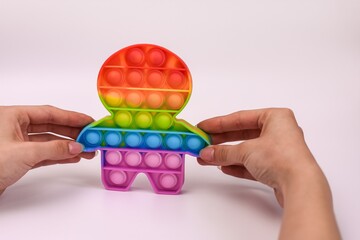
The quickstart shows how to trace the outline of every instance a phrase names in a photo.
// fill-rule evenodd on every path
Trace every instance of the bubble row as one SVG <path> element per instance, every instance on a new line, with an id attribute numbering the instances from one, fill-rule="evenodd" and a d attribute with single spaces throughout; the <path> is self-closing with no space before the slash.
<path id="1" fill-rule="evenodd" d="M 86 144 L 94 147 L 102 145 L 104 140 L 107 146 L 114 147 L 126 146 L 130 148 L 160 149 L 169 150 L 188 150 L 194 152 L 198 152 L 204 147 L 205 143 L 201 138 L 195 135 L 189 135 L 185 137 L 181 135 L 177 134 L 172 134 L 146 133 L 142 135 L 138 132 L 128 132 L 123 135 L 119 132 L 115 131 L 108 131 L 104 134 L 100 131 L 93 130 L 86 132 L 84 137 Z"/>
<path id="2" fill-rule="evenodd" d="M 184 105 L 186 98 L 184 93 L 174 92 L 159 92 L 153 91 L 149 92 L 133 91 L 110 90 L 103 93 L 103 97 L 106 104 L 111 107 L 118 108 L 128 108 L 126 107 L 135 108 L 163 109 L 170 110 L 178 110 Z"/>
<path id="3" fill-rule="evenodd" d="M 105 160 L 107 164 L 114 165 L 119 165 L 124 162 L 128 166 L 133 167 L 137 167 L 144 163 L 146 167 L 153 168 L 158 168 L 164 166 L 169 169 L 178 169 L 181 165 L 183 161 L 181 155 L 173 153 L 167 154 L 163 157 L 160 153 L 154 152 L 149 152 L 142 154 L 136 151 L 131 151 L 123 152 L 108 150 L 105 154 Z"/>
<path id="4" fill-rule="evenodd" d="M 156 185 L 158 185 L 162 188 L 167 189 L 172 189 L 177 186 L 179 181 L 177 176 L 176 174 L 168 173 L 161 173 L 158 178 L 152 180 L 156 181 Z M 110 171 L 108 176 L 109 180 L 112 184 L 120 186 L 128 183 L 130 179 L 129 178 L 133 176 L 129 176 L 129 172 L 124 171 L 120 170 L 113 170 L 111 171 Z"/>
<path id="5" fill-rule="evenodd" d="M 173 117 L 171 114 L 164 112 L 159 113 L 155 114 L 154 115 L 148 112 L 144 112 L 132 113 L 128 111 L 117 111 L 115 115 L 114 120 L 116 125 L 122 128 L 130 128 L 132 127 L 142 129 L 148 129 L 152 127 L 156 129 L 165 130 L 169 129 L 173 124 Z"/>
<path id="6" fill-rule="evenodd" d="M 184 89 L 188 84 L 188 80 L 186 76 L 180 71 L 172 71 L 168 74 L 162 71 L 158 70 L 150 70 L 149 72 L 145 72 L 141 69 L 130 69 L 126 71 L 126 75 L 121 69 L 112 69 L 105 72 L 105 78 L 108 83 L 113 86 L 123 86 L 136 87 L 147 88 L 145 87 L 161 88 Z"/>
<path id="7" fill-rule="evenodd" d="M 128 49 L 125 56 L 127 64 L 131 66 L 140 66 L 144 64 L 146 62 L 148 65 L 156 67 L 161 67 L 159 66 L 165 65 L 164 64 L 166 60 L 166 55 L 164 51 L 158 48 L 153 48 L 151 49 L 145 53 L 141 48 L 136 47 L 134 48 Z"/>

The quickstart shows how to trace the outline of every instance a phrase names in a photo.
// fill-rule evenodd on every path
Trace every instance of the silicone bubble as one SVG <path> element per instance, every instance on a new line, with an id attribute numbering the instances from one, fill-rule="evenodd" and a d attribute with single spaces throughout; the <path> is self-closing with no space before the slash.
<path id="1" fill-rule="evenodd" d="M 175 187 L 178 181 L 177 182 L 177 177 L 173 174 L 162 174 L 160 178 L 160 182 L 161 186 L 167 189 L 169 189 Z"/>
<path id="2" fill-rule="evenodd" d="M 162 162 L 162 158 L 160 154 L 155 152 L 150 152 L 145 155 L 144 160 L 146 165 L 152 168 L 156 168 L 160 166 Z"/>
<path id="3" fill-rule="evenodd" d="M 98 131 L 90 131 L 85 134 L 85 139 L 86 143 L 87 143 L 92 146 L 95 146 L 101 143 L 101 137 L 102 137 L 100 132 Z"/>
<path id="4" fill-rule="evenodd" d="M 142 83 L 143 79 L 143 75 L 141 71 L 134 69 L 132 70 L 130 70 L 127 76 L 127 80 L 130 86 L 140 86 Z"/>
<path id="5" fill-rule="evenodd" d="M 152 115 L 148 112 L 140 112 L 136 114 L 135 118 L 135 122 L 137 126 L 138 127 L 143 129 L 148 128 L 151 126 L 152 122 Z"/>
<path id="6" fill-rule="evenodd" d="M 148 60 L 150 65 L 155 66 L 162 66 L 164 64 L 165 60 L 166 57 L 164 52 L 160 49 L 158 48 L 154 48 L 150 50 L 148 54 Z"/>
<path id="7" fill-rule="evenodd" d="M 143 97 L 141 93 L 136 91 L 135 91 L 128 93 L 128 95 L 126 97 L 126 102 L 128 106 L 134 108 L 138 107 L 142 104 L 143 100 Z"/>
<path id="8" fill-rule="evenodd" d="M 122 160 L 122 156 L 120 152 L 116 151 L 107 151 L 105 155 L 106 162 L 110 164 L 111 165 L 115 165 L 119 164 Z"/>
<path id="9" fill-rule="evenodd" d="M 147 80 L 149 85 L 153 87 L 159 87 L 163 86 L 165 80 L 162 72 L 158 70 L 153 70 L 148 73 L 148 77 Z"/>
<path id="10" fill-rule="evenodd" d="M 129 65 L 137 66 L 142 64 L 145 58 L 145 56 L 142 50 L 139 48 L 133 47 L 135 48 L 132 48 L 127 51 L 126 58 Z"/>
<path id="11" fill-rule="evenodd" d="M 142 161 L 142 157 L 140 153 L 135 151 L 131 151 L 127 152 L 125 156 L 125 160 L 127 164 L 134 167 L 140 165 L 141 161 Z"/>
<path id="12" fill-rule="evenodd" d="M 184 120 L 178 119 L 178 115 L 188 102 L 192 92 L 192 79 L 189 69 L 181 58 L 164 47 L 148 44 L 136 44 L 121 49 L 110 56 L 103 64 L 98 75 L 97 88 L 100 100 L 110 114 L 103 118 L 86 126 L 79 135 L 77 141 L 84 145 L 84 152 L 100 150 L 102 157 L 101 171 L 103 183 L 106 189 L 124 191 L 129 190 L 138 173 L 144 173 L 148 178 L 155 192 L 162 194 L 176 194 L 180 193 L 184 180 L 185 153 L 198 158 L 200 150 L 210 144 L 210 139 L 206 133 Z M 201 113 L 201 109 L 193 109 L 193 114 Z"/>
<path id="13" fill-rule="evenodd" d="M 130 126 L 132 122 L 132 116 L 130 112 L 126 111 L 118 111 L 115 115 L 114 121 L 119 127 L 126 128 Z"/>
<path id="14" fill-rule="evenodd" d="M 107 132 L 105 135 L 105 141 L 107 145 L 115 147 L 120 145 L 121 141 L 122 141 L 122 137 L 120 133 L 118 132 Z"/>
<path id="15" fill-rule="evenodd" d="M 165 139 L 165 144 L 166 142 L 167 147 L 173 150 L 180 149 L 182 145 L 182 137 L 178 135 L 173 134 L 169 134 Z"/>
<path id="16" fill-rule="evenodd" d="M 145 142 L 147 146 L 151 149 L 155 149 L 161 147 L 162 143 L 162 136 L 160 134 L 154 133 L 149 133 L 145 135 Z"/>
<path id="17" fill-rule="evenodd" d="M 106 75 L 106 79 L 109 84 L 114 85 L 120 85 L 122 83 L 123 79 L 123 75 L 121 71 L 117 70 L 113 70 L 109 71 Z"/>
<path id="18" fill-rule="evenodd" d="M 111 171 L 109 174 L 109 178 L 112 183 L 117 185 L 121 185 L 125 183 L 127 179 L 127 176 L 125 172 L 123 171 Z"/>
<path id="19" fill-rule="evenodd" d="M 179 71 L 175 71 L 171 73 L 168 80 L 168 84 L 173 88 L 178 89 L 180 89 L 185 85 L 186 81 L 185 76 Z"/>
<path id="20" fill-rule="evenodd" d="M 199 137 L 195 136 L 190 136 L 188 137 L 187 137 L 185 141 L 186 141 L 186 146 L 190 149 L 195 151 L 199 151 L 200 149 L 204 148 L 204 143 Z"/>
<path id="21" fill-rule="evenodd" d="M 147 95 L 147 97 L 146 101 L 148 106 L 153 109 L 161 108 L 164 102 L 164 99 L 163 94 L 162 94 L 158 92 L 152 92 Z"/>
<path id="22" fill-rule="evenodd" d="M 178 93 L 172 93 L 168 96 L 167 101 L 167 107 L 168 105 L 169 109 L 173 109 L 175 110 L 179 109 L 183 106 L 184 102 L 184 98 L 182 94 Z"/>
<path id="23" fill-rule="evenodd" d="M 121 92 L 117 91 L 109 91 L 105 96 L 105 100 L 108 105 L 112 107 L 116 107 L 120 106 L 123 100 L 123 94 Z"/>
<path id="24" fill-rule="evenodd" d="M 172 116 L 168 113 L 158 113 L 155 117 L 155 123 L 156 125 L 159 129 L 166 130 L 170 128 L 172 124 L 173 120 Z"/>
<path id="25" fill-rule="evenodd" d="M 166 167 L 170 168 L 171 169 L 176 169 L 180 167 L 182 162 L 182 159 L 180 155 L 178 154 L 172 153 L 167 155 L 166 154 L 165 161 L 164 160 Z"/>
<path id="26" fill-rule="evenodd" d="M 127 146 L 135 148 L 135 147 L 139 147 L 142 143 L 142 137 L 140 133 L 136 132 L 130 132 L 125 135 L 125 142 Z"/>

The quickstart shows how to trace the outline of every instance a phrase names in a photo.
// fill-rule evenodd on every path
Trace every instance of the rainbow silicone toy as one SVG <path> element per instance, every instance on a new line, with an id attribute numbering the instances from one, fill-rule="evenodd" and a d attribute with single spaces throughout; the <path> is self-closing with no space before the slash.
<path id="1" fill-rule="evenodd" d="M 139 44 L 124 48 L 110 56 L 100 69 L 97 86 L 100 99 L 111 115 L 89 125 L 83 129 L 77 140 L 85 146 L 85 151 L 101 150 L 102 180 L 105 188 L 111 190 L 128 190 L 138 173 L 145 173 L 156 193 L 167 194 L 178 194 L 181 190 L 184 180 L 184 161 L 186 153 L 197 157 L 201 149 L 210 144 L 210 139 L 204 132 L 183 120 L 176 119 L 175 116 L 184 108 L 190 97 L 192 88 L 191 75 L 185 63 L 176 55 L 163 47 L 147 44 Z"/>

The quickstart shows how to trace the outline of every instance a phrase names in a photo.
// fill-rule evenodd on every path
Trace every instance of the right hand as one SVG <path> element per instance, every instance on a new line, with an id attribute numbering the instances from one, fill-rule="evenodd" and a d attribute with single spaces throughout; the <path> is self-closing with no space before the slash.
<path id="1" fill-rule="evenodd" d="M 259 181 L 273 188 L 279 203 L 283 207 L 283 191 L 302 178 L 311 176 L 324 177 L 315 160 L 305 142 L 302 130 L 298 125 L 293 112 L 289 109 L 261 109 L 257 110 L 240 111 L 224 116 L 212 118 L 201 122 L 197 126 L 210 134 L 214 144 L 202 150 L 198 162 L 202 165 L 214 165 L 221 166 L 221 170 L 225 173 L 237 177 Z M 224 142 L 239 141 L 244 141 L 236 145 L 216 145 Z"/>

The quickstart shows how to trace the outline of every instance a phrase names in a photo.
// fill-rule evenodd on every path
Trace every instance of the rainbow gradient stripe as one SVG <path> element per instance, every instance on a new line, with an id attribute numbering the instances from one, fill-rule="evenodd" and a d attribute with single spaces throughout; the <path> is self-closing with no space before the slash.
<path id="1" fill-rule="evenodd" d="M 121 49 L 108 58 L 100 69 L 97 86 L 99 95 L 102 102 L 111 115 L 92 123 L 84 128 L 78 137 L 77 141 L 83 144 L 86 152 L 101 150 L 101 156 L 102 180 L 105 188 L 111 190 L 129 190 L 132 183 L 138 173 L 146 174 L 155 192 L 163 194 L 176 194 L 180 193 L 184 180 L 184 165 L 185 153 L 196 157 L 202 149 L 210 144 L 210 139 L 206 133 L 183 120 L 175 118 L 189 101 L 192 89 L 192 80 L 189 70 L 185 64 L 177 55 L 162 47 L 149 44 L 137 44 Z"/>

